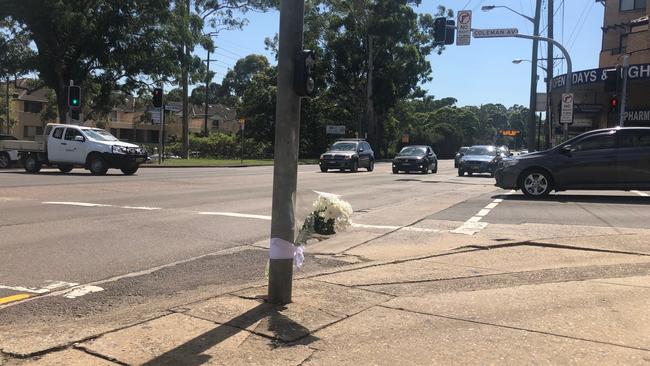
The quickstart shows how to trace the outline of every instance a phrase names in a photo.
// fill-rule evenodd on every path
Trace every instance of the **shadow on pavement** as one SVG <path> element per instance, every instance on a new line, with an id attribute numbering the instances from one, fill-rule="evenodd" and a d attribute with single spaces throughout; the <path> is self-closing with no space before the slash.
<path id="1" fill-rule="evenodd" d="M 145 366 L 177 365 L 192 366 L 202 365 L 208 362 L 211 357 L 203 353 L 261 320 L 268 318 L 268 330 L 272 332 L 274 336 L 270 343 L 276 342 L 275 346 L 284 346 L 279 340 L 283 339 L 292 341 L 299 340 L 301 345 L 306 345 L 319 339 L 309 334 L 309 330 L 281 313 L 287 307 L 266 303 L 261 303 L 256 307 L 201 335 L 143 364 Z"/>
<path id="2" fill-rule="evenodd" d="M 610 204 L 619 204 L 650 205 L 650 197 L 636 196 L 595 195 L 588 195 L 554 194 L 540 198 L 531 198 L 521 193 L 517 194 L 507 195 L 494 195 L 493 198 L 502 198 L 507 201 L 528 201 L 535 202 L 539 201 L 546 202 L 573 203 L 587 203 Z"/>
<path id="3" fill-rule="evenodd" d="M 71 172 L 65 173 L 58 171 L 49 171 L 43 172 L 43 171 L 36 173 L 30 173 L 23 171 L 15 171 L 11 172 L 4 172 L 7 174 L 25 175 L 42 176 L 95 176 L 89 172 Z M 102 176 L 122 176 L 125 174 L 119 173 L 108 173 Z"/>

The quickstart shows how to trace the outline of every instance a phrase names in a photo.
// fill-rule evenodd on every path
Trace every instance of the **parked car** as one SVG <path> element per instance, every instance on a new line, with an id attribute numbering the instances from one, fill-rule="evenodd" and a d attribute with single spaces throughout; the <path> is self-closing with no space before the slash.
<path id="1" fill-rule="evenodd" d="M 454 168 L 458 168 L 459 164 L 461 159 L 470 147 L 460 147 L 459 151 L 456 154 L 454 160 Z"/>
<path id="2" fill-rule="evenodd" d="M 0 151 L 0 169 L 8 168 L 15 162 L 19 159 L 19 155 L 17 150 L 7 150 L 3 151 Z M 17 140 L 17 138 L 11 135 L 4 134 L 0 134 L 0 141 L 7 140 Z"/>
<path id="3" fill-rule="evenodd" d="M 357 172 L 359 168 L 365 168 L 369 171 L 373 171 L 375 162 L 374 152 L 367 141 L 360 139 L 342 139 L 331 145 L 327 151 L 320 156 L 319 165 L 322 172 L 326 172 L 330 169 L 339 169 L 342 171 L 348 169 L 353 172 Z"/>
<path id="4" fill-rule="evenodd" d="M 397 174 L 401 171 L 408 173 L 412 171 L 419 171 L 425 174 L 428 174 L 430 170 L 433 173 L 437 173 L 438 164 L 436 155 L 430 146 L 420 145 L 415 145 L 411 146 L 407 146 L 402 149 L 393 160 L 392 165 L 392 173 Z"/>
<path id="5" fill-rule="evenodd" d="M 549 150 L 523 155 L 501 161 L 496 172 L 496 186 L 506 189 L 521 189 L 524 194 L 531 197 L 543 197 L 553 190 L 560 191 L 573 189 L 596 190 L 650 190 L 650 128 L 634 127 L 626 128 L 613 128 L 589 131 Z"/>
<path id="6" fill-rule="evenodd" d="M 509 157 L 513 155 L 513 154 L 508 147 L 509 146 L 502 145 L 504 146 L 499 146 L 497 149 L 498 151 L 501 155 L 501 157 Z"/>
<path id="7" fill-rule="evenodd" d="M 458 176 L 462 176 L 466 173 L 470 176 L 475 173 L 488 173 L 493 176 L 501 156 L 498 150 L 495 146 L 476 145 L 469 148 L 469 149 L 461 159 L 458 168 Z"/>

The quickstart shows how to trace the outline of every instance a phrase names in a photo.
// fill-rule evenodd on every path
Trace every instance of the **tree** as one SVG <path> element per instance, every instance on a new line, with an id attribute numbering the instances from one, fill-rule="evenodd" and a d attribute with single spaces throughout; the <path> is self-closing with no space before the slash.
<path id="1" fill-rule="evenodd" d="M 270 66 L 267 58 L 262 55 L 251 54 L 237 61 L 233 69 L 228 71 L 223 79 L 222 84 L 223 93 L 232 96 L 241 97 L 247 88 L 248 88 L 251 81 L 256 74 L 267 71 Z"/>

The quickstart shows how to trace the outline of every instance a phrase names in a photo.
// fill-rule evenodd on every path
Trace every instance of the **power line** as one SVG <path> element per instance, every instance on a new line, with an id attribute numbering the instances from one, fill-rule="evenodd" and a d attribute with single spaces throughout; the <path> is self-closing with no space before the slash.
<path id="1" fill-rule="evenodd" d="M 462 9 L 467 9 L 468 5 L 474 1 L 472 0 L 468 0 L 468 1 Z"/>
<path id="2" fill-rule="evenodd" d="M 569 50 L 571 50 L 573 46 L 579 37 L 582 30 L 591 12 L 595 6 L 595 2 L 594 1 L 589 8 L 589 10 L 586 14 L 579 27 L 577 33 L 576 33 L 574 38 L 570 41 Z"/>

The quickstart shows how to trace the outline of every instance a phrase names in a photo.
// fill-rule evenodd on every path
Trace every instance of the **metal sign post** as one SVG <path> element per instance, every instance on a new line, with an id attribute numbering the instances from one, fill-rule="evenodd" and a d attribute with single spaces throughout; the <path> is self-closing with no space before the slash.
<path id="1" fill-rule="evenodd" d="M 458 12 L 457 23 L 457 31 L 456 46 L 463 46 L 470 45 L 471 37 L 471 31 L 472 11 L 468 10 L 463 10 Z"/>
<path id="2" fill-rule="evenodd" d="M 621 100 L 620 115 L 619 126 L 624 128 L 625 122 L 625 114 L 627 94 L 628 68 L 629 70 L 629 55 L 625 54 L 623 62 L 623 82 L 621 94 Z"/>

